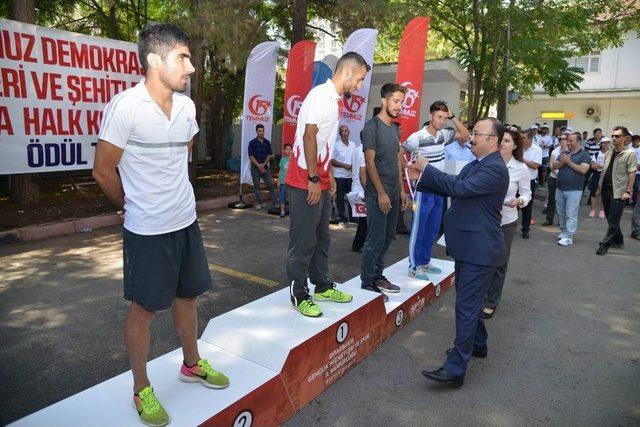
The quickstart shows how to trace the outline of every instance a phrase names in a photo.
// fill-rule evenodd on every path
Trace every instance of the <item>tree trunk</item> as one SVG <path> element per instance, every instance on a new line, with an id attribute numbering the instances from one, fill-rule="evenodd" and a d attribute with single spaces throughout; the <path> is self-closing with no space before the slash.
<path id="1" fill-rule="evenodd" d="M 38 178 L 36 174 L 11 175 L 11 191 L 10 198 L 12 202 L 19 205 L 34 206 L 39 204 L 39 199 L 40 191 L 38 182 Z M 11 0 L 11 18 L 14 20 L 31 24 L 35 24 L 35 0 Z"/>
<path id="2" fill-rule="evenodd" d="M 198 34 L 192 37 L 191 42 L 192 63 L 196 72 L 192 75 L 191 82 L 191 97 L 194 102 L 196 110 L 196 121 L 201 129 L 200 132 L 206 131 L 200 126 L 201 120 L 203 99 L 204 69 L 204 41 L 202 35 Z M 194 139 L 194 143 L 192 149 L 192 160 L 189 166 L 189 176 L 193 186 L 195 185 L 197 178 L 198 152 L 198 134 Z M 201 0 L 191 0 L 191 9 L 194 16 L 197 16 L 198 10 L 201 4 Z"/>
<path id="3" fill-rule="evenodd" d="M 307 4 L 307 0 L 292 0 L 293 15 L 292 30 L 292 35 L 291 46 L 292 46 L 299 41 L 306 39 L 307 11 L 308 6 Z"/>

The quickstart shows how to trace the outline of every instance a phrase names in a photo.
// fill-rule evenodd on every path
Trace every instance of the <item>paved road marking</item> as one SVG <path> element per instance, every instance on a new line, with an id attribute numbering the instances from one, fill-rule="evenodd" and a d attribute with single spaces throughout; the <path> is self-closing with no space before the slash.
<path id="1" fill-rule="evenodd" d="M 278 286 L 278 282 L 261 277 L 246 273 L 218 265 L 209 263 L 211 269 L 217 272 L 241 279 L 259 284 L 265 286 L 270 287 L 274 287 Z"/>

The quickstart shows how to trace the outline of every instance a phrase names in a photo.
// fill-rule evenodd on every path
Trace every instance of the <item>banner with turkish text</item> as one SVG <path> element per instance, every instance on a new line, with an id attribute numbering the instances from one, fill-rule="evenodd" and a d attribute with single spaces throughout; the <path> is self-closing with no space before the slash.
<path id="1" fill-rule="evenodd" d="M 349 126 L 350 132 L 350 140 L 360 144 L 360 133 L 366 120 L 366 116 L 372 71 L 369 71 L 365 77 L 361 89 L 353 92 L 350 97 L 343 96 L 343 107 L 340 124 Z M 343 54 L 349 52 L 355 52 L 361 55 L 370 67 L 373 67 L 374 51 L 378 31 L 374 29 L 365 28 L 354 31 L 348 38 L 343 49 Z"/>
<path id="2" fill-rule="evenodd" d="M 0 174 L 34 173 L 67 170 L 89 169 L 93 167 L 94 152 L 104 107 L 114 95 L 135 85 L 142 77 L 143 72 L 138 60 L 136 44 L 73 33 L 4 19 L 0 19 Z"/>
<path id="3" fill-rule="evenodd" d="M 282 148 L 287 144 L 293 146 L 296 131 L 298 114 L 303 101 L 312 87 L 314 66 L 314 59 L 316 43 L 308 40 L 301 40 L 292 47 L 288 57 L 283 111 Z"/>
<path id="4" fill-rule="evenodd" d="M 423 81 L 427 36 L 430 17 L 416 17 L 405 27 L 399 48 L 396 82 L 407 88 L 402 110 L 398 118 L 401 126 L 401 141 L 405 140 L 410 134 L 418 130 L 420 126 L 419 120 Z"/>
<path id="5" fill-rule="evenodd" d="M 276 64 L 279 46 L 278 42 L 262 42 L 252 49 L 247 62 L 244 91 L 243 112 L 241 143 L 241 183 L 251 184 L 252 180 L 250 167 L 251 165 L 248 153 L 249 142 L 256 137 L 256 126 L 261 123 L 265 128 L 265 138 L 271 140 L 273 117 L 273 109 L 276 73 Z"/>

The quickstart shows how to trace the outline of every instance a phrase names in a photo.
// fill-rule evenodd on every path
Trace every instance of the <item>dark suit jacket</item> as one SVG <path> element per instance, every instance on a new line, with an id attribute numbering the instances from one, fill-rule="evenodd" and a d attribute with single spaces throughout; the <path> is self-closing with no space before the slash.
<path id="1" fill-rule="evenodd" d="M 447 175 L 429 164 L 425 169 L 418 184 L 417 190 L 437 192 L 452 197 L 452 203 L 445 216 L 444 222 L 447 250 L 454 260 L 488 266 L 500 266 L 504 265 L 506 251 L 504 237 L 500 226 L 502 205 L 509 185 L 509 177 L 507 167 L 499 152 L 495 152 L 488 155 L 480 161 L 471 162 L 463 168 L 458 176 Z"/>

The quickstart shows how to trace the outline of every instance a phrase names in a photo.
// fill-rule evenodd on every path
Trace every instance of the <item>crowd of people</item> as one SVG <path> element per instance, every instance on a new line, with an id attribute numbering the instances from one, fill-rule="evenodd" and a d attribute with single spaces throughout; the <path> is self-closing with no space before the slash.
<path id="1" fill-rule="evenodd" d="M 409 206 L 412 215 L 407 276 L 422 281 L 441 271 L 431 263 L 431 250 L 442 229 L 448 254 L 455 260 L 455 338 L 442 367 L 422 373 L 431 380 L 461 387 L 470 358 L 488 356 L 486 320 L 493 316 L 501 298 L 511 246 L 517 229 L 518 209 L 522 212 L 522 238 L 528 238 L 535 190 L 539 183 L 555 190 L 555 197 L 547 199 L 547 226 L 557 213 L 560 225 L 559 245 L 570 246 L 577 228 L 579 203 L 589 175 L 592 209 L 600 202 L 609 226 L 597 252 L 601 255 L 624 241 L 619 225 L 624 206 L 636 191 L 632 238 L 640 238 L 637 152 L 627 146 L 630 141 L 639 142 L 622 126 L 614 127 L 609 149 L 598 131 L 583 150 L 582 135 L 565 127 L 551 137 L 545 124 L 527 129 L 502 124 L 496 118 L 484 118 L 466 128 L 441 100 L 430 105 L 429 122 L 402 142 L 397 122 L 407 88 L 393 82 L 382 85 L 379 110 L 362 128 L 360 145 L 349 140 L 349 128 L 339 124 L 343 97 L 360 88 L 370 67 L 358 53 L 348 52 L 339 59 L 332 77 L 309 92 L 299 111 L 295 140 L 285 147 L 280 164 L 278 199 L 271 175 L 272 149 L 260 124 L 248 149 L 258 208 L 264 208 L 259 183 L 263 180 L 284 219 L 288 202 L 290 219 L 286 271 L 292 308 L 312 319 L 323 315 L 319 303 L 349 304 L 354 297 L 336 286 L 329 275 L 330 219 L 334 194 L 340 227 L 348 227 L 350 205 L 361 205 L 353 250 L 361 251 L 361 289 L 379 294 L 386 301 L 386 294 L 401 292 L 401 287 L 383 276 L 386 253 Z M 171 419 L 152 389 L 146 367 L 151 341 L 150 326 L 156 311 L 171 309 L 183 352 L 178 379 L 212 388 L 228 388 L 230 379 L 199 355 L 197 343 L 197 298 L 213 285 L 196 214 L 194 192 L 188 178 L 188 157 L 198 128 L 194 103 L 183 93 L 195 68 L 191 65 L 188 36 L 173 24 L 150 23 L 139 33 L 138 49 L 145 76 L 137 85 L 116 95 L 104 109 L 92 176 L 117 208 L 124 222 L 123 239 L 124 297 L 131 303 L 125 324 L 125 344 L 133 376 L 133 405 L 143 424 L 165 426 Z M 454 173 L 447 173 L 447 161 L 455 163 Z"/>

